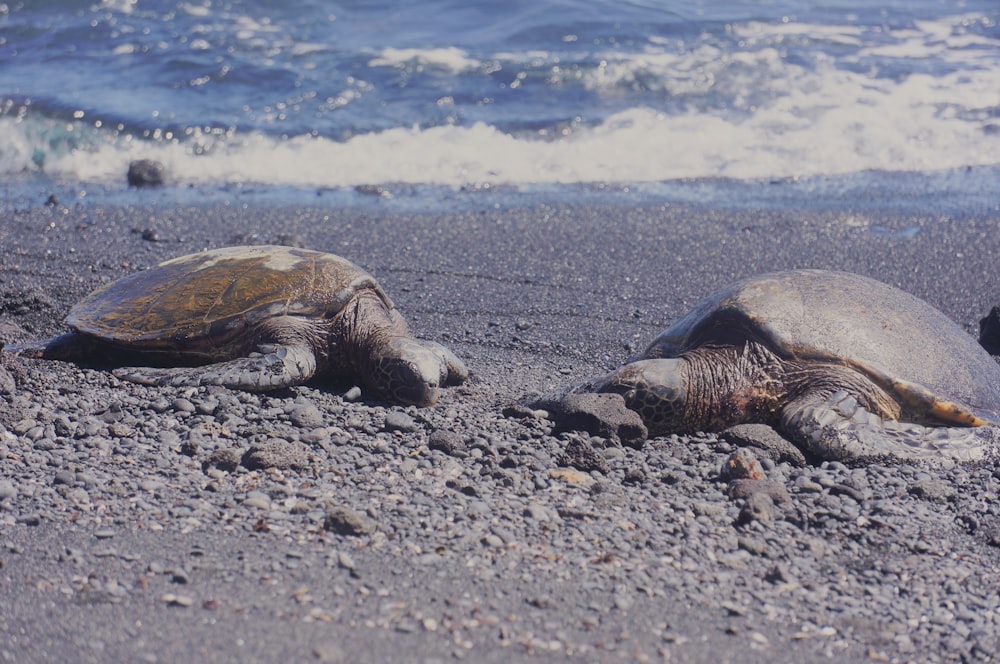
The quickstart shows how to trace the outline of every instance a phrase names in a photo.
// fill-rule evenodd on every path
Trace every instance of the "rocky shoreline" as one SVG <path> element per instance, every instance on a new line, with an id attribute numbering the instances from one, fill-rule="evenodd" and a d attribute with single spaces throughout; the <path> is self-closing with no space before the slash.
<path id="1" fill-rule="evenodd" d="M 1000 298 L 994 279 L 998 214 L 959 219 L 936 214 L 866 220 L 862 215 L 802 210 L 743 212 L 669 206 L 589 207 L 553 204 L 432 215 L 383 210 L 221 206 L 185 208 L 33 208 L 3 215 L 0 327 L 6 341 L 55 333 L 68 306 L 98 284 L 183 252 L 250 241 L 299 243 L 344 255 L 376 274 L 419 336 L 444 342 L 467 361 L 473 376 L 430 409 L 381 405 L 347 384 L 326 381 L 263 396 L 214 388 L 151 388 L 120 381 L 108 372 L 61 363 L 9 362 L 0 413 L 0 652 L 7 661 L 173 661 L 210 654 L 216 661 L 439 661 L 456 658 L 479 662 L 564 658 L 606 661 L 995 661 L 1000 648 L 1000 469 L 979 464 L 932 470 L 905 465 L 806 464 L 761 431 L 655 438 L 630 446 L 610 436 L 553 431 L 551 421 L 519 405 L 523 398 L 611 368 L 709 289 L 758 271 L 807 266 L 855 270 L 903 287 L 933 303 L 970 331 Z M 751 475 L 729 470 L 737 452 Z"/>

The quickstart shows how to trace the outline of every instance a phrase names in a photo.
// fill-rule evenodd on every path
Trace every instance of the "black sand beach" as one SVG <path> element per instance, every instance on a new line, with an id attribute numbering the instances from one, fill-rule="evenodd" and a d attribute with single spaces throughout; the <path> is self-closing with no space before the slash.
<path id="1" fill-rule="evenodd" d="M 0 659 L 7 661 L 509 661 L 532 660 L 727 662 L 860 661 L 997 661 L 1000 637 L 1000 470 L 977 465 L 934 471 L 908 466 L 794 465 L 760 459 L 777 489 L 769 506 L 731 497 L 718 471 L 734 447 L 713 435 L 655 438 L 636 450 L 575 433 L 552 436 L 547 420 L 501 413 L 520 398 L 612 369 L 704 294 L 737 278 L 775 269 L 814 267 L 857 271 L 924 297 L 974 335 L 980 319 L 999 301 L 1000 211 L 895 213 L 857 201 L 836 212 L 793 206 L 755 210 L 657 203 L 476 205 L 473 193 L 463 211 L 415 214 L 373 201 L 359 208 L 218 205 L 191 207 L 12 206 L 0 216 L 0 330 L 6 341 L 56 334 L 70 305 L 101 283 L 167 258 L 205 248 L 253 242 L 295 243 L 344 255 L 377 275 L 417 334 L 443 342 L 466 360 L 473 376 L 428 410 L 343 400 L 348 384 L 319 383 L 268 396 L 214 389 L 147 388 L 68 364 L 25 361 L 9 367 L 16 386 L 0 400 Z M 575 441 L 595 449 L 606 463 L 593 472 L 567 470 L 566 446 Z"/>

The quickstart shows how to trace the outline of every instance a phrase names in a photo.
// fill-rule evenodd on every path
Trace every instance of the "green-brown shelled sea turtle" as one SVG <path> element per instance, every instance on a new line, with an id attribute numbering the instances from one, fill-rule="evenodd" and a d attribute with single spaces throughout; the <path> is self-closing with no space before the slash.
<path id="1" fill-rule="evenodd" d="M 769 423 L 789 437 L 806 452 L 820 459 L 855 460 L 889 456 L 910 459 L 978 460 L 995 455 L 1000 417 L 1000 367 L 974 339 L 939 311 L 908 293 L 859 275 L 821 270 L 797 270 L 752 277 L 708 296 L 621 368 L 570 390 L 619 393 L 629 408 L 639 413 L 651 434 L 721 430 L 741 422 Z"/>
<path id="2" fill-rule="evenodd" d="M 464 364 L 451 352 L 435 342 L 417 340 L 374 278 L 348 260 L 331 254 L 280 246 L 243 246 L 206 251 L 169 260 L 151 269 L 131 274 L 93 293 L 72 308 L 66 320 L 72 332 L 42 343 L 7 347 L 17 353 L 50 359 L 79 360 L 102 358 L 120 364 L 125 359 L 158 366 L 118 369 L 116 375 L 143 384 L 185 386 L 212 384 L 250 391 L 265 391 L 299 384 L 318 374 L 358 377 L 364 385 L 385 399 L 408 404 L 429 405 L 437 400 L 440 385 L 461 382 L 468 376 Z"/>

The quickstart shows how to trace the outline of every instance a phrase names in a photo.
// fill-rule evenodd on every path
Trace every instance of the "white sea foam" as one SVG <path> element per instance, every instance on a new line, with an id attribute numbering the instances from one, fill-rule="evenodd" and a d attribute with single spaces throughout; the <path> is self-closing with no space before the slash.
<path id="1" fill-rule="evenodd" d="M 440 68 L 455 73 L 459 73 L 476 69 L 481 65 L 479 60 L 469 57 L 465 51 L 455 47 L 420 49 L 407 48 L 403 49 L 390 47 L 382 50 L 379 55 L 368 62 L 369 67 L 394 67 L 405 66 L 415 62 L 418 66 Z"/>
<path id="2" fill-rule="evenodd" d="M 0 116 L 0 174 L 36 171 L 78 179 L 119 181 L 131 159 L 150 158 L 165 162 L 176 180 L 187 182 L 249 182 L 328 187 L 395 182 L 428 184 L 642 182 L 698 177 L 775 178 L 881 171 L 920 171 L 1000 164 L 1000 68 L 995 67 L 997 40 L 960 29 L 977 17 L 954 17 L 895 32 L 887 43 L 840 54 L 837 60 L 822 55 L 806 63 L 783 55 L 783 40 L 805 36 L 852 47 L 859 43 L 862 27 L 789 24 L 749 24 L 732 28 L 753 47 L 726 53 L 707 41 L 683 51 L 653 40 L 640 53 L 603 53 L 600 66 L 574 70 L 564 62 L 552 67 L 566 77 L 551 84 L 579 85 L 601 94 L 632 85 L 659 92 L 678 103 L 670 112 L 641 107 L 623 110 L 593 124 L 577 124 L 567 132 L 513 133 L 482 122 L 471 126 L 402 127 L 358 134 L 341 141 L 310 134 L 281 139 L 262 133 L 189 131 L 184 137 L 134 138 L 78 121 L 61 122 L 34 117 Z M 458 48 L 384 50 L 370 61 L 373 67 L 436 67 L 451 71 L 479 70 L 481 62 Z M 918 58 L 930 55 L 938 62 L 954 57 L 955 71 L 894 76 L 872 75 L 870 59 Z M 363 97 L 365 90 L 351 88 L 327 99 L 328 110 L 341 108 Z M 552 62 L 558 56 L 539 52 L 519 57 Z"/>

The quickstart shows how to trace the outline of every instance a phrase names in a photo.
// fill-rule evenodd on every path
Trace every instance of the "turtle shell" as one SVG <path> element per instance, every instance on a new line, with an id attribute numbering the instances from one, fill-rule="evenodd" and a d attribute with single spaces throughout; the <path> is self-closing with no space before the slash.
<path id="1" fill-rule="evenodd" d="M 686 315 L 655 339 L 638 359 L 677 356 L 702 345 L 738 345 L 750 340 L 763 344 L 784 359 L 840 363 L 860 371 L 885 387 L 885 378 L 915 382 L 940 397 L 963 403 L 983 418 L 1000 423 L 1000 366 L 973 338 L 941 312 L 915 296 L 872 279 L 850 273 L 819 270 L 795 270 L 758 276 L 740 281 L 703 299 Z"/>
<path id="2" fill-rule="evenodd" d="M 331 254 L 282 246 L 240 246 L 207 251 L 168 260 L 151 269 L 134 273 L 92 293 L 72 308 L 67 317 L 67 324 L 76 331 L 128 349 L 221 356 L 231 353 L 233 346 L 243 343 L 246 329 L 267 318 L 288 315 L 320 320 L 335 317 L 360 290 L 371 289 L 392 309 L 392 304 L 373 277 L 346 259 Z"/>

